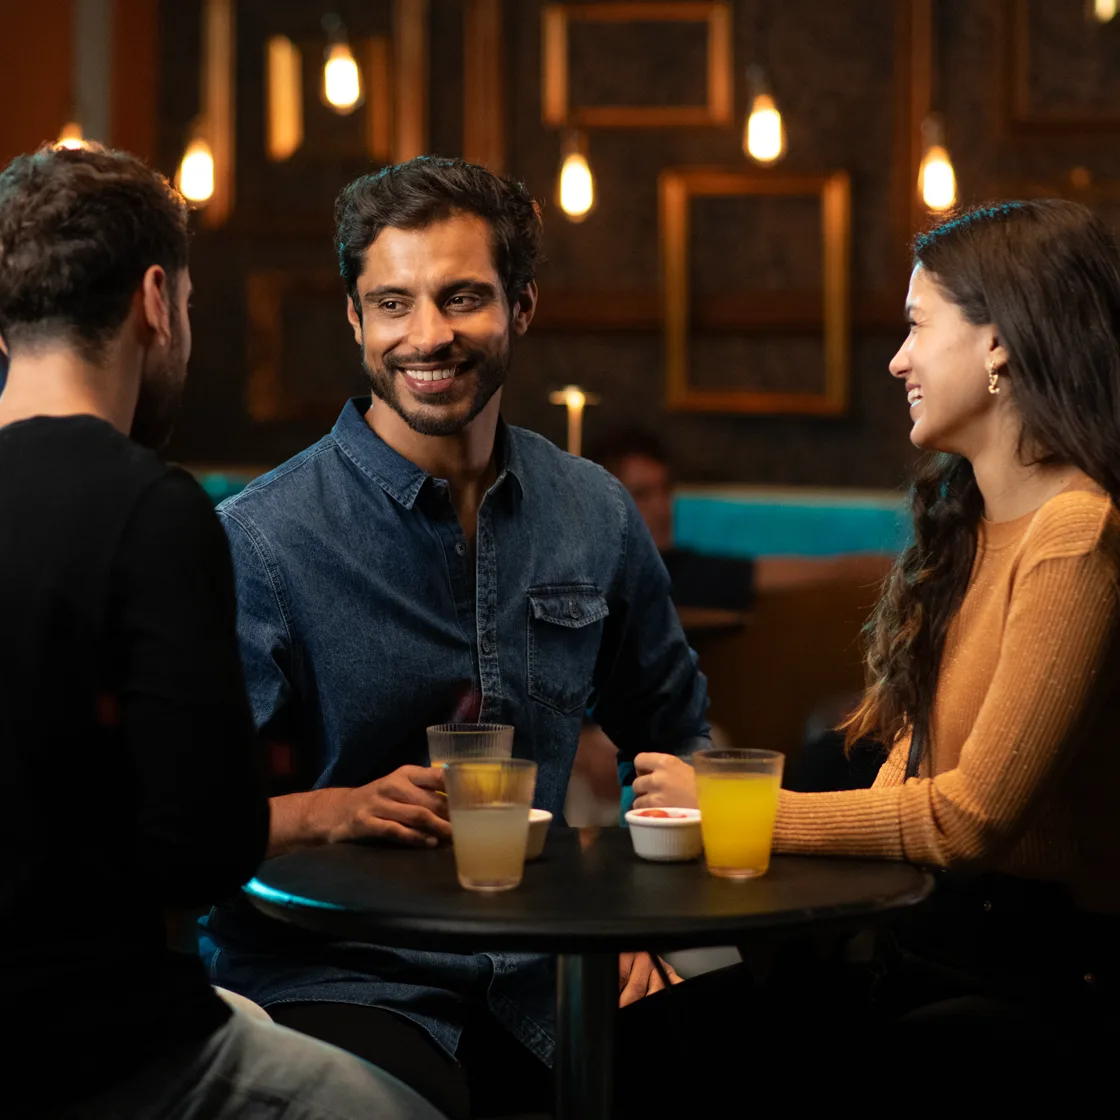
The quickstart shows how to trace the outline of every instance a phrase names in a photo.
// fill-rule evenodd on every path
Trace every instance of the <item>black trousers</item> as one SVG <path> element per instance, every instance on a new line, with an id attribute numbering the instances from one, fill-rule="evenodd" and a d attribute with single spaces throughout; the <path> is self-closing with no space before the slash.
<path id="1" fill-rule="evenodd" d="M 452 1120 L 536 1112 L 551 1114 L 554 1096 L 552 1072 L 508 1033 L 479 1000 L 470 1003 L 456 1060 L 447 1056 L 421 1027 L 392 1012 L 355 1005 L 324 1003 L 283 1003 L 267 1007 L 274 1021 L 339 1046 L 383 1068 L 422 1094 Z M 616 1116 L 658 1117 L 709 1099 L 714 1109 L 724 1070 L 739 1062 L 748 1032 L 735 1009 L 745 1007 L 753 981 L 744 969 L 732 968 L 698 977 L 618 1011 L 615 1051 Z"/>
<path id="2" fill-rule="evenodd" d="M 1049 1093 L 1060 1093 L 1066 1107 L 1110 1085 L 1120 1027 L 1116 998 L 1092 984 L 1064 986 L 972 972 L 911 951 L 905 929 L 879 936 L 880 947 L 867 961 L 848 960 L 849 938 L 804 938 L 745 950 L 746 964 L 698 976 L 618 1011 L 616 1032 L 614 1116 L 620 1120 L 745 1114 L 750 1105 L 780 1100 L 798 1106 L 864 1105 L 889 1093 L 910 1094 L 934 1084 L 939 1102 L 1037 1105 Z M 552 1113 L 552 1073 L 513 1038 L 479 1002 L 470 1004 L 457 1059 L 449 1058 L 420 1027 L 390 1012 L 343 1004 L 278 1004 L 267 1008 L 276 1021 L 347 1049 L 394 1074 L 455 1120 L 532 1112 Z"/>

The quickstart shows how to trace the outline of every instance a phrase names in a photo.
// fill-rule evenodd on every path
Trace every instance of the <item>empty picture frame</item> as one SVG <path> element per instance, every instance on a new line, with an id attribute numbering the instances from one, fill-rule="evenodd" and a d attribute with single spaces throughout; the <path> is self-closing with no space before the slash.
<path id="1" fill-rule="evenodd" d="M 624 2 L 576 4 L 546 4 L 542 10 L 542 123 L 554 127 L 607 128 L 682 127 L 731 124 L 734 98 L 732 70 L 731 6 L 728 2 Z M 646 22 L 707 23 L 707 98 L 705 104 L 656 106 L 622 105 L 571 106 L 569 78 L 569 27 L 574 22 L 613 24 Z"/>
<path id="2" fill-rule="evenodd" d="M 839 171 L 822 175 L 778 175 L 719 168 L 686 167 L 663 170 L 659 180 L 659 217 L 667 405 L 673 410 L 834 415 L 843 414 L 848 405 L 850 366 L 850 187 L 847 172 Z M 756 388 L 706 388 L 695 385 L 689 376 L 691 325 L 690 202 L 696 198 L 740 197 L 814 197 L 819 199 L 822 273 L 819 294 L 792 293 L 787 301 L 778 293 L 765 293 L 770 318 L 749 323 L 752 332 L 812 329 L 816 320 L 823 335 L 824 360 L 819 391 L 760 391 Z M 751 293 L 743 292 L 742 303 L 750 301 Z"/>

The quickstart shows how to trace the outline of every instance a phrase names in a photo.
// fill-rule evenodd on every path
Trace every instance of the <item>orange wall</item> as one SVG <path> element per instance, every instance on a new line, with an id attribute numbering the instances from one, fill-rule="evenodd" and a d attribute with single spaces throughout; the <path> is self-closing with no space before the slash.
<path id="1" fill-rule="evenodd" d="M 3 77 L 0 113 L 0 169 L 15 155 L 36 148 L 42 141 L 54 139 L 71 113 L 72 0 L 0 0 L 0 73 Z M 112 13 L 113 73 L 110 95 L 111 144 L 131 150 L 148 159 L 154 158 L 156 78 L 158 39 L 157 0 L 115 0 Z"/>
<path id="2" fill-rule="evenodd" d="M 0 0 L 0 73 L 3 77 L 3 106 L 0 110 L 0 168 L 16 155 L 36 148 L 42 141 L 55 138 L 69 115 L 71 74 L 72 0 Z"/>
<path id="3" fill-rule="evenodd" d="M 112 145 L 132 152 L 151 162 L 155 160 L 158 32 L 158 0 L 115 0 L 113 20 L 113 76 L 111 96 Z"/>

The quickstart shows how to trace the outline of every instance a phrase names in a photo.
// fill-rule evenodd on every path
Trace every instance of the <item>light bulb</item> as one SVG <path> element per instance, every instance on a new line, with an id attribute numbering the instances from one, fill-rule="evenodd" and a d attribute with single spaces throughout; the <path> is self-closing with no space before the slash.
<path id="1" fill-rule="evenodd" d="M 1092 16 L 1101 24 L 1109 22 L 1117 15 L 1118 7 L 1118 0 L 1092 0 Z"/>
<path id="2" fill-rule="evenodd" d="M 338 43 L 330 47 L 323 71 L 323 100 L 339 114 L 348 114 L 357 106 L 362 96 L 360 73 L 352 52 L 346 43 Z"/>
<path id="3" fill-rule="evenodd" d="M 580 221 L 589 213 L 594 204 L 594 180 L 587 159 L 581 152 L 573 150 L 568 154 L 563 163 L 560 175 L 559 192 L 561 209 L 571 220 Z"/>
<path id="4" fill-rule="evenodd" d="M 198 137 L 190 142 L 184 154 L 177 176 L 177 184 L 180 191 L 188 201 L 200 204 L 209 200 L 214 192 L 215 171 L 213 154 L 209 145 L 204 139 Z"/>
<path id="5" fill-rule="evenodd" d="M 759 163 L 771 163 L 779 159 L 785 152 L 785 133 L 781 115 L 772 97 L 766 94 L 759 94 L 754 98 L 745 129 L 743 148 L 744 152 Z"/>
<path id="6" fill-rule="evenodd" d="M 956 197 L 955 173 L 946 149 L 940 145 L 932 145 L 927 150 L 920 166 L 919 175 L 919 186 L 923 202 L 931 211 L 943 211 L 948 209 L 954 204 Z"/>
<path id="7" fill-rule="evenodd" d="M 569 408 L 576 409 L 582 409 L 586 403 L 586 396 L 580 389 L 574 386 L 568 386 L 563 390 L 564 396 L 564 402 Z"/>
<path id="8" fill-rule="evenodd" d="M 77 122 L 71 121 L 66 123 L 60 133 L 55 146 L 73 150 L 87 148 L 88 144 L 84 139 L 81 127 Z"/>

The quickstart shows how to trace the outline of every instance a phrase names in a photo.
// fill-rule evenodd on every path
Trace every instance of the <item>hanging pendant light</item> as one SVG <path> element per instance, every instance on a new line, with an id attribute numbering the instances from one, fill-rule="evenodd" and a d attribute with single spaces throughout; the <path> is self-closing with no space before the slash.
<path id="1" fill-rule="evenodd" d="M 88 147 L 88 142 L 84 139 L 81 127 L 77 121 L 71 120 L 64 125 L 56 141 L 55 146 L 68 149 L 82 149 Z"/>
<path id="2" fill-rule="evenodd" d="M 742 146 L 745 155 L 763 165 L 773 164 L 784 156 L 786 149 L 786 141 L 784 125 L 780 111 L 767 83 L 761 66 L 753 65 L 748 68 L 747 76 L 750 106 L 744 128 Z"/>
<path id="3" fill-rule="evenodd" d="M 933 212 L 942 212 L 951 208 L 957 200 L 955 172 L 948 152 L 945 146 L 943 122 L 938 114 L 929 114 L 922 125 L 923 153 L 918 176 L 918 190 L 924 205 Z"/>
<path id="4" fill-rule="evenodd" d="M 360 105 L 363 99 L 363 92 L 360 69 L 350 47 L 342 21 L 336 14 L 323 17 L 323 25 L 330 41 L 324 53 L 321 93 L 323 103 L 340 115 L 348 115 Z"/>
<path id="5" fill-rule="evenodd" d="M 202 126 L 196 122 L 176 175 L 176 186 L 187 200 L 197 206 L 205 205 L 214 194 L 215 182 L 215 165 L 213 153 Z"/>
<path id="6" fill-rule="evenodd" d="M 559 176 L 557 191 L 561 210 L 573 222 L 582 222 L 594 208 L 596 201 L 595 181 L 586 156 L 586 139 L 580 132 L 570 132 L 565 138 L 563 146 L 563 160 Z"/>

